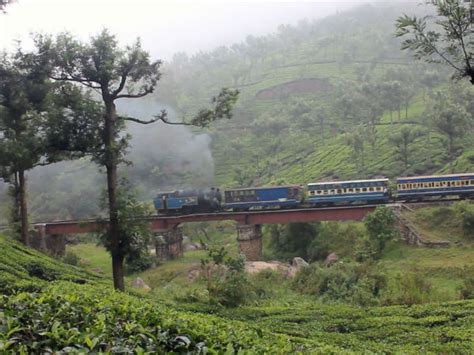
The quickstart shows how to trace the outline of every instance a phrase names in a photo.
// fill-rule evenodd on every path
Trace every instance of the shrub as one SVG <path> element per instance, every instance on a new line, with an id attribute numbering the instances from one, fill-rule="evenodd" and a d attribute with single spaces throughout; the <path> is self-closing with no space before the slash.
<path id="1" fill-rule="evenodd" d="M 68 251 L 62 259 L 63 262 L 70 265 L 77 266 L 79 265 L 80 258 L 74 253 L 70 251 Z"/>
<path id="2" fill-rule="evenodd" d="M 455 205 L 455 210 L 461 218 L 461 223 L 464 235 L 470 238 L 474 238 L 474 205 L 466 201 L 462 201 Z"/>
<path id="3" fill-rule="evenodd" d="M 429 283 L 424 275 L 415 271 L 403 273 L 403 275 L 399 274 L 395 277 L 387 293 L 384 298 L 383 303 L 388 305 L 399 304 L 411 305 L 424 303 L 430 301 L 430 294 L 432 287 L 431 283 Z"/>
<path id="4" fill-rule="evenodd" d="M 56 272 L 55 271 L 48 268 L 42 264 L 38 262 L 32 262 L 26 266 L 26 270 L 28 271 L 29 276 L 40 278 L 40 279 L 48 281 L 52 281 L 56 280 L 57 276 Z"/>
<path id="5" fill-rule="evenodd" d="M 354 257 L 356 261 L 361 262 L 365 262 L 373 260 L 377 258 L 378 250 L 376 245 L 374 245 L 374 241 L 365 236 L 356 241 L 354 248 Z"/>
<path id="6" fill-rule="evenodd" d="M 145 254 L 141 254 L 141 257 L 128 258 L 127 257 L 125 266 L 127 274 L 129 274 L 141 272 L 146 270 L 153 266 L 153 259 L 154 258 L 149 255 Z"/>
<path id="7" fill-rule="evenodd" d="M 352 303 L 364 306 L 375 304 L 378 302 L 377 297 L 380 291 L 385 285 L 385 277 L 381 274 L 372 272 L 367 264 L 349 263 L 338 263 L 328 269 L 313 263 L 309 268 L 303 268 L 296 276 L 293 282 L 293 288 L 303 293 L 314 295 L 324 301 L 338 301 L 348 303 Z"/>
<path id="8" fill-rule="evenodd" d="M 466 299 L 474 299 L 474 267 L 472 266 L 470 267 L 465 267 L 463 271 L 463 284 L 460 289 L 461 294 L 461 298 Z"/>
<path id="9" fill-rule="evenodd" d="M 291 259 L 292 257 L 299 256 L 305 259 L 309 258 L 309 250 L 308 246 L 315 240 L 319 232 L 320 224 L 318 223 L 291 223 L 284 225 L 272 225 L 265 227 L 265 234 L 270 234 L 270 247 L 274 250 L 277 257 L 285 259 Z"/>
<path id="10" fill-rule="evenodd" d="M 395 233 L 394 225 L 395 221 L 395 217 L 392 211 L 388 208 L 384 206 L 380 206 L 375 209 L 375 211 L 367 216 L 364 221 L 369 237 L 376 247 L 377 252 L 376 256 L 380 257 L 381 254 L 385 247 L 386 243 L 394 237 Z"/>
<path id="11" fill-rule="evenodd" d="M 245 272 L 245 260 L 241 257 L 233 258 L 228 256 L 224 248 L 217 249 L 209 249 L 207 258 L 201 259 L 201 267 L 206 283 L 206 287 L 209 294 L 209 302 L 219 304 L 226 307 L 235 307 L 243 304 L 253 298 L 253 288 Z"/>

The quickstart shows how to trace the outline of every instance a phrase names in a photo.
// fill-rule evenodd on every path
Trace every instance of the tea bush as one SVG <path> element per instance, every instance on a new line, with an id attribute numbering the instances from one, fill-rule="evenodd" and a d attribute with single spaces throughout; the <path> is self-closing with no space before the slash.
<path id="1" fill-rule="evenodd" d="M 71 352 L 154 353 L 235 353 L 239 351 L 249 353 L 290 353 L 299 350 L 315 350 L 332 353 L 338 350 L 338 348 L 270 332 L 247 323 L 236 321 L 230 322 L 215 316 L 180 312 L 153 302 L 97 286 L 76 285 L 65 281 L 49 285 L 42 293 L 21 293 L 8 297 L 0 297 L 0 352 L 27 353 Z"/>

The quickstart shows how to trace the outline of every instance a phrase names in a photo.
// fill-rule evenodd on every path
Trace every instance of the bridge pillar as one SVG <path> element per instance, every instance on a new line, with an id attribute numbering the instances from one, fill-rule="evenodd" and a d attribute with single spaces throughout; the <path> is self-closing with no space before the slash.
<path id="1" fill-rule="evenodd" d="M 239 253 L 244 255 L 248 261 L 258 261 L 262 259 L 262 236 L 261 225 L 237 225 L 237 239 L 239 247 Z"/>
<path id="2" fill-rule="evenodd" d="M 155 234 L 155 249 L 157 258 L 162 261 L 175 259 L 183 256 L 183 232 L 182 227 L 178 226 L 167 230 L 157 231 Z"/>
<path id="3" fill-rule="evenodd" d="M 66 241 L 64 235 L 54 234 L 50 235 L 46 234 L 46 229 L 45 225 L 38 225 L 33 235 L 30 239 L 31 246 L 36 249 L 55 257 L 60 257 L 65 255 L 66 247 Z"/>

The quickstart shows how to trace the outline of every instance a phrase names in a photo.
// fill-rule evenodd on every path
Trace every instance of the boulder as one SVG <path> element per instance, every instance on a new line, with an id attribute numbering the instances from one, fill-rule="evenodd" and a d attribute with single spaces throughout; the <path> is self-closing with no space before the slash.
<path id="1" fill-rule="evenodd" d="M 284 264 L 277 261 L 266 262 L 260 261 L 249 261 L 245 263 L 245 271 L 248 273 L 253 274 L 258 273 L 264 270 L 281 271 L 287 268 L 288 267 Z"/>
<path id="2" fill-rule="evenodd" d="M 339 259 L 336 253 L 332 252 L 326 258 L 324 264 L 327 268 L 328 267 L 332 265 L 338 261 Z"/>
<path id="3" fill-rule="evenodd" d="M 193 281 L 198 278 L 200 274 L 200 270 L 198 269 L 193 269 L 189 271 L 187 277 L 189 281 Z"/>
<path id="4" fill-rule="evenodd" d="M 200 250 L 202 249 L 202 245 L 198 243 L 189 243 L 184 245 L 184 250 L 185 252 L 190 251 Z"/>
<path id="5" fill-rule="evenodd" d="M 292 261 L 292 267 L 298 268 L 305 267 L 309 266 L 309 265 L 303 258 L 299 257 L 294 257 Z"/>
<path id="6" fill-rule="evenodd" d="M 147 285 L 144 281 L 144 280 L 139 277 L 138 277 L 132 281 L 132 287 L 145 290 L 147 291 L 151 290 L 150 286 Z"/>

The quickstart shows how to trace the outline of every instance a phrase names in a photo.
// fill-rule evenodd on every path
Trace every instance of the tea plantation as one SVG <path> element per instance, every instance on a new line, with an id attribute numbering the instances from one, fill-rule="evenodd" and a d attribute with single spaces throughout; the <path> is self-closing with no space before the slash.
<path id="1" fill-rule="evenodd" d="M 225 310 L 218 308 L 176 304 L 172 306 L 142 296 L 115 292 L 108 281 L 76 267 L 67 265 L 24 247 L 4 237 L 0 237 L 0 286 L 3 295 L 0 299 L 0 352 L 26 353 L 76 352 L 118 352 L 230 353 L 418 353 L 472 353 L 474 349 L 474 301 L 466 301 L 410 306 L 374 307 L 365 309 L 343 305 L 331 305 L 305 301 L 296 306 L 248 307 Z"/>

